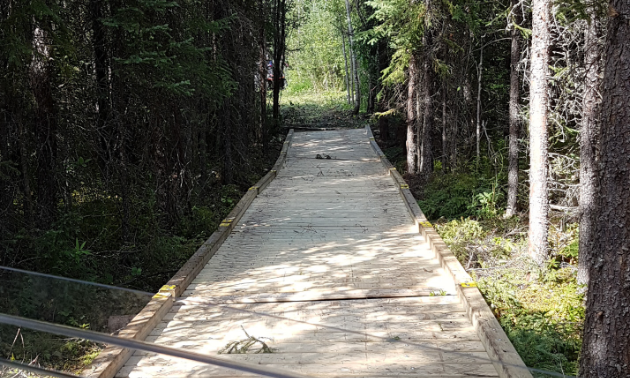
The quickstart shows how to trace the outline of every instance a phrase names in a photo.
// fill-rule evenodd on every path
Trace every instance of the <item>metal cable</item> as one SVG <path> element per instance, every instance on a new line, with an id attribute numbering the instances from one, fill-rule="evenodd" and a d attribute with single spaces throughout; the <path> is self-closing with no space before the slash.
<path id="1" fill-rule="evenodd" d="M 50 370 L 42 368 L 37 366 L 24 364 L 0 358 L 0 364 L 12 368 L 28 371 L 48 377 L 65 378 L 81 378 L 79 376 L 67 373 L 54 370 Z"/>
<path id="2" fill-rule="evenodd" d="M 120 347 L 158 353 L 187 359 L 195 361 L 278 378 L 296 378 L 300 376 L 283 372 L 279 375 L 274 371 L 254 365 L 236 363 L 199 354 L 146 342 L 112 336 L 106 334 L 17 317 L 0 314 L 0 322 L 34 329 L 50 333 L 59 334 L 115 345 Z M 546 370 L 521 366 L 487 358 L 471 355 L 456 351 L 446 352 L 438 348 L 411 342 L 379 336 L 370 335 L 366 333 L 323 324 L 308 322 L 276 315 L 233 307 L 215 302 L 192 298 L 175 297 L 175 303 L 184 304 L 188 303 L 211 307 L 220 307 L 230 311 L 239 312 L 281 320 L 288 320 L 294 322 L 383 340 L 388 342 L 402 343 L 433 352 L 439 352 L 472 359 L 482 362 L 486 362 L 520 369 L 562 378 L 576 378 L 576 377 Z M 63 277 L 0 266 L 1 269 L 27 274 L 105 288 L 115 290 L 121 290 L 137 294 L 148 295 L 153 295 L 152 293 Z M 239 367 L 230 367 L 221 363 L 226 363 L 230 365 L 237 365 L 260 370 L 260 372 L 249 371 Z M 47 327 L 46 331 L 35 327 Z M 31 322 L 32 326 L 26 325 L 26 322 Z M 11 322 L 2 319 L 12 319 Z"/>
<path id="3" fill-rule="evenodd" d="M 65 277 L 42 273 L 30 271 L 23 270 L 4 266 L 0 266 L 0 269 L 20 273 L 64 281 L 81 284 L 85 284 L 108 289 L 112 290 L 116 290 L 128 292 L 140 295 L 145 295 L 150 297 L 154 295 L 153 293 L 132 289 L 104 284 L 93 282 L 86 281 L 75 279 Z"/>
<path id="4" fill-rule="evenodd" d="M 177 349 L 143 341 L 112 336 L 102 333 L 39 321 L 8 315 L 0 314 L 0 323 L 37 330 L 43 332 L 71 337 L 84 339 L 96 342 L 114 345 L 119 347 L 171 356 L 207 364 L 274 378 L 308 378 L 309 376 L 294 373 L 279 369 L 272 369 L 257 365 L 240 362 L 221 359 L 198 353 Z"/>

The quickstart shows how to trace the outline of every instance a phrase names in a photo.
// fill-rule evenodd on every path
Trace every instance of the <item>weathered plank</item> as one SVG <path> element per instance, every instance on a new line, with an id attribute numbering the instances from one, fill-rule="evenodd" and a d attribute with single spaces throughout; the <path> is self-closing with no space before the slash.
<path id="1" fill-rule="evenodd" d="M 397 175 L 363 130 L 339 130 L 335 131 L 295 133 L 280 155 L 283 163 L 256 186 L 266 186 L 233 226 L 227 238 L 146 339 L 154 342 L 218 356 L 219 351 L 227 345 L 246 338 L 245 333 L 263 339 L 275 352 L 268 354 L 221 354 L 222 358 L 284 369 L 306 375 L 338 377 L 381 377 L 403 375 L 410 377 L 497 377 L 498 373 L 489 358 L 486 348 L 460 299 L 448 266 L 435 257 L 433 234 L 418 234 L 421 210 L 414 208 Z M 136 352 L 117 377 L 239 377 L 252 375 L 149 353 Z M 331 159 L 314 159 L 317 154 L 330 155 Z"/>
<path id="2" fill-rule="evenodd" d="M 286 159 L 286 153 L 290 145 L 293 135 L 293 129 L 288 134 L 281 153 L 274 166 L 261 180 L 245 194 L 223 221 L 217 230 L 210 237 L 155 296 L 151 300 L 139 314 L 135 316 L 127 326 L 118 333 L 120 337 L 140 340 L 144 340 L 149 333 L 155 326 L 172 307 L 174 297 L 179 297 L 228 237 L 254 199 L 277 175 L 277 170 L 284 166 Z M 113 346 L 108 346 L 83 372 L 87 377 L 110 378 L 117 374 L 134 352 L 130 349 Z"/>

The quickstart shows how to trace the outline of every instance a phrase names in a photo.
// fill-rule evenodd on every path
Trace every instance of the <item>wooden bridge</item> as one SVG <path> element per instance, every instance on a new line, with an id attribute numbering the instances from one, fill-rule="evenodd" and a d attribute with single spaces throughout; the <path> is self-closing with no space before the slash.
<path id="1" fill-rule="evenodd" d="M 422 214 L 402 178 L 388 163 L 367 129 L 328 131 L 290 133 L 275 168 L 248 192 L 219 229 L 120 335 L 215 356 L 315 377 L 383 377 L 403 375 L 407 377 L 531 377 L 474 284 Z M 175 358 L 111 347 L 105 350 L 86 373 L 93 377 L 242 377 L 250 374 Z M 271 348 L 255 354 L 264 345 Z"/>

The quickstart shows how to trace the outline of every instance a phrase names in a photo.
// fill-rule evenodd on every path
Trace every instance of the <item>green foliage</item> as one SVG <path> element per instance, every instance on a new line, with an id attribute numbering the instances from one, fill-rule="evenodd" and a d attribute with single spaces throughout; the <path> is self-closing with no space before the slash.
<path id="1" fill-rule="evenodd" d="M 479 288 L 515 347 L 527 366 L 572 375 L 577 375 L 582 328 L 585 314 L 584 299 L 577 287 L 575 266 L 561 267 L 558 263 L 541 270 L 524 255 L 526 235 L 516 231 L 527 227 L 518 218 L 506 219 L 496 216 L 480 220 L 474 220 L 470 218 L 435 224 L 437 231 L 464 266 L 472 265 L 471 273 L 477 282 Z M 567 253 L 576 242 L 571 225 L 566 230 L 566 246 L 561 253 Z"/>
<path id="2" fill-rule="evenodd" d="M 577 360 L 581 346 L 581 329 L 584 319 L 583 299 L 578 293 L 574 274 L 565 271 L 563 274 L 572 276 L 569 282 L 542 281 L 538 283 L 528 281 L 526 275 L 516 270 L 503 271 L 501 275 L 484 278 L 478 281 L 480 289 L 499 317 L 500 323 L 526 364 L 530 366 L 560 372 L 571 375 L 577 375 Z"/>
<path id="3" fill-rule="evenodd" d="M 437 219 L 443 217 L 449 219 L 472 216 L 483 218 L 489 218 L 497 215 L 504 205 L 505 196 L 497 186 L 496 180 L 490 176 L 466 173 L 435 174 L 424 191 L 424 198 L 417 203 L 429 219 Z"/>
<path id="4" fill-rule="evenodd" d="M 283 120 L 287 126 L 294 125 L 302 127 L 318 127 L 329 128 L 333 127 L 346 128 L 351 128 L 366 127 L 364 122 L 360 117 L 354 118 L 347 112 L 352 108 L 346 102 L 346 93 L 342 91 L 325 91 L 323 92 L 312 90 L 296 94 L 289 91 L 284 91 L 282 99 L 283 106 L 281 111 Z"/>
<path id="5" fill-rule="evenodd" d="M 426 17 L 426 7 L 424 2 L 411 2 L 404 0 L 371 0 L 366 3 L 374 9 L 373 18 L 379 22 L 370 35 L 375 36 L 368 42 L 376 44 L 376 38 L 384 38 L 388 41 L 393 52 L 390 65 L 383 72 L 382 83 L 391 85 L 404 82 L 405 78 L 405 71 L 408 66 L 412 54 L 420 46 L 425 27 L 425 23 L 429 21 Z"/>
<path id="6" fill-rule="evenodd" d="M 113 16 L 103 21 L 104 25 L 124 35 L 125 48 L 123 54 L 113 59 L 119 63 L 120 73 L 127 79 L 141 87 L 163 90 L 165 94 L 189 97 L 194 94 L 220 97 L 229 96 L 234 89 L 236 83 L 229 79 L 231 75 L 228 67 L 220 56 L 211 60 L 206 57 L 210 46 L 199 46 L 195 44 L 194 32 L 204 32 L 218 33 L 227 28 L 229 20 L 207 21 L 198 16 L 193 18 L 188 33 L 176 33 L 174 28 L 178 26 L 176 20 L 164 24 L 168 14 L 184 13 L 177 2 L 161 0 L 135 0 L 117 9 Z"/>
<path id="7" fill-rule="evenodd" d="M 462 218 L 459 220 L 455 220 L 445 223 L 441 223 L 436 226 L 442 238 L 446 241 L 453 243 L 459 241 L 464 241 L 468 242 L 475 239 L 482 239 L 486 234 L 478 221 L 467 218 Z"/>
<path id="8" fill-rule="evenodd" d="M 287 42 L 289 46 L 287 60 L 289 67 L 286 71 L 289 95 L 294 95 L 312 90 L 319 92 L 338 90 L 342 89 L 344 85 L 345 66 L 342 47 L 341 28 L 339 21 L 340 10 L 338 2 L 319 0 L 312 0 L 297 5 L 293 12 L 303 15 L 301 24 L 296 31 L 289 36 Z M 349 43 L 346 39 L 346 48 L 349 52 Z"/>
<path id="9" fill-rule="evenodd" d="M 550 262 L 553 266 L 557 266 L 564 262 L 564 263 L 577 264 L 578 259 L 579 241 L 579 223 L 564 224 L 564 222 L 557 223 L 551 222 L 549 230 Z"/>

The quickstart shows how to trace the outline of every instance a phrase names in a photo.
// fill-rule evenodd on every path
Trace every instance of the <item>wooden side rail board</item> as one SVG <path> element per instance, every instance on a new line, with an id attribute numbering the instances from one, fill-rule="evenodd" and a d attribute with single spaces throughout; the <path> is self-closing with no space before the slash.
<path id="1" fill-rule="evenodd" d="M 372 146 L 385 168 L 389 170 L 390 176 L 398 188 L 400 194 L 404 201 L 409 213 L 417 225 L 419 231 L 423 236 L 443 268 L 454 280 L 456 285 L 459 299 L 466 309 L 467 314 L 483 344 L 487 352 L 493 360 L 500 362 L 493 365 L 501 378 L 532 378 L 531 374 L 491 311 L 478 288 L 461 264 L 450 250 L 422 212 L 402 176 L 390 163 L 374 140 L 370 127 L 366 125 L 366 132 Z"/>
<path id="2" fill-rule="evenodd" d="M 276 176 L 278 171 L 284 166 L 293 135 L 294 130 L 290 130 L 287 136 L 280 154 L 273 168 L 251 188 L 241 199 L 211 236 L 165 285 L 152 298 L 148 303 L 119 334 L 120 337 L 140 340 L 144 340 L 152 330 L 172 308 L 175 299 L 181 295 L 220 247 L 258 194 L 263 191 Z M 113 378 L 120 369 L 135 352 L 131 349 L 107 346 L 83 373 L 83 377 L 98 378 Z"/>

